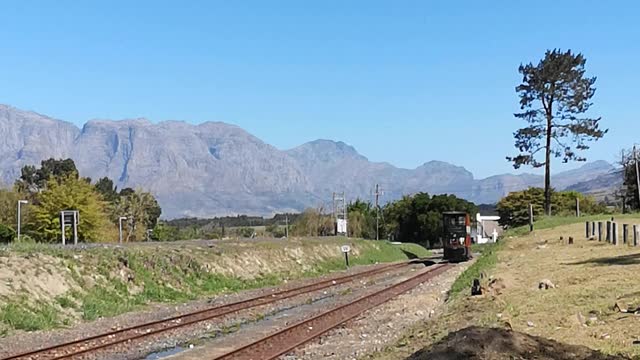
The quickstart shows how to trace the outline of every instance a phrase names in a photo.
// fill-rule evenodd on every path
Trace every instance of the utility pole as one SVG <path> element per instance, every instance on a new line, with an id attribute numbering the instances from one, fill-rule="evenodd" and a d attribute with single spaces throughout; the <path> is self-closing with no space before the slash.
<path id="1" fill-rule="evenodd" d="M 640 174 L 638 160 L 638 156 L 636 151 L 636 147 L 634 144 L 633 150 L 633 154 L 635 166 L 636 180 L 636 184 L 637 188 L 636 188 L 638 199 L 638 204 L 637 204 L 640 210 Z"/>

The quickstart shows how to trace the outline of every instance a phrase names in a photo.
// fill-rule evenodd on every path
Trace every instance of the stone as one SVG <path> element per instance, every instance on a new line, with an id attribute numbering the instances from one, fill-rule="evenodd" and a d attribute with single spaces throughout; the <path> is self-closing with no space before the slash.
<path id="1" fill-rule="evenodd" d="M 555 284 L 548 279 L 544 279 L 540 281 L 538 285 L 538 289 L 551 289 L 556 287 Z"/>

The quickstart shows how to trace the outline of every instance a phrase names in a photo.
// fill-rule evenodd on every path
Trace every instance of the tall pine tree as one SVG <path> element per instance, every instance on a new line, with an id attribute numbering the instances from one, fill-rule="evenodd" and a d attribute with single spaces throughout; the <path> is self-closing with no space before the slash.
<path id="1" fill-rule="evenodd" d="M 562 158 L 563 162 L 587 160 L 577 152 L 589 149 L 588 142 L 602 138 L 608 132 L 599 128 L 600 118 L 590 118 L 584 116 L 592 105 L 591 100 L 595 93 L 596 77 L 585 77 L 584 67 L 586 60 L 582 54 L 574 54 L 569 50 L 565 52 L 556 49 L 547 51 L 544 58 L 537 64 L 520 65 L 519 71 L 523 76 L 522 83 L 515 88 L 520 100 L 521 113 L 514 114 L 516 118 L 526 121 L 529 125 L 514 132 L 515 146 L 520 152 L 517 156 L 507 157 L 516 169 L 523 165 L 529 165 L 535 168 L 545 167 L 545 199 L 544 208 L 547 215 L 551 215 L 551 157 Z"/>

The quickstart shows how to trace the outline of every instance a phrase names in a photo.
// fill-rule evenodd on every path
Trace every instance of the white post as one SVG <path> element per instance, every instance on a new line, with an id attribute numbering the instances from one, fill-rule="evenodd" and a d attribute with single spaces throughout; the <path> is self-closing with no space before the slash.
<path id="1" fill-rule="evenodd" d="M 119 217 L 119 243 L 121 243 L 123 242 L 122 225 L 122 221 L 128 219 L 125 217 Z"/>
<path id="2" fill-rule="evenodd" d="M 285 230 L 285 238 L 288 238 L 289 236 L 289 228 L 288 215 L 285 215 L 285 223 L 286 221 Z"/>
<path id="3" fill-rule="evenodd" d="M 61 211 L 61 215 L 60 213 L 61 218 L 61 222 L 62 238 L 62 245 L 64 245 L 66 244 L 65 233 L 65 226 L 64 211 Z"/>
<path id="4" fill-rule="evenodd" d="M 73 211 L 73 229 L 74 241 L 74 245 L 77 245 L 78 241 L 77 234 L 78 214 L 78 212 L 77 211 Z"/>
<path id="5" fill-rule="evenodd" d="M 20 240 L 21 232 L 21 206 L 22 204 L 26 204 L 29 202 L 25 200 L 18 200 L 17 205 L 17 242 L 21 241 Z"/>

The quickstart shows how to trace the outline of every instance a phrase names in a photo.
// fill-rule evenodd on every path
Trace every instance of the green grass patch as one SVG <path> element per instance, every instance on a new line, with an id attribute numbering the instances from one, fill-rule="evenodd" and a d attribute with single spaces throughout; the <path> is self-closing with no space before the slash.
<path id="1" fill-rule="evenodd" d="M 26 299 L 21 299 L 23 300 L 8 303 L 0 308 L 0 321 L 13 329 L 29 331 L 45 330 L 57 327 L 61 324 L 56 308 L 48 304 L 40 303 L 33 305 L 26 305 Z"/>
<path id="2" fill-rule="evenodd" d="M 351 240 L 350 242 L 359 247 L 359 255 L 349 254 L 349 266 L 366 265 L 399 261 L 428 256 L 431 254 L 428 250 L 418 244 L 406 243 L 399 245 L 394 245 L 387 241 L 377 241 Z M 346 263 L 344 257 L 332 259 L 315 264 L 313 268 L 305 273 L 304 276 L 315 276 L 322 275 L 327 273 L 346 269 Z"/>
<path id="3" fill-rule="evenodd" d="M 75 308 L 76 306 L 75 302 L 69 297 L 67 296 L 59 296 L 55 298 L 56 301 L 61 307 L 66 309 L 71 308 Z"/>
<path id="4" fill-rule="evenodd" d="M 457 296 L 463 292 L 470 289 L 474 279 L 480 278 L 480 274 L 489 270 L 497 264 L 498 258 L 497 253 L 503 245 L 502 241 L 497 243 L 485 244 L 480 245 L 476 244 L 472 247 L 472 251 L 481 253 L 478 259 L 458 277 L 453 284 L 450 292 L 452 297 Z"/>
<path id="5" fill-rule="evenodd" d="M 615 220 L 633 219 L 637 219 L 639 215 L 638 213 L 630 213 L 632 214 L 594 215 L 577 217 L 573 216 L 559 216 L 541 217 L 536 221 L 534 223 L 534 231 L 552 228 L 560 226 L 568 225 L 590 221 L 605 221 L 610 220 L 613 216 Z M 529 225 L 517 227 L 507 230 L 502 237 L 515 236 L 521 236 L 529 234 Z"/>
<path id="6" fill-rule="evenodd" d="M 134 247 L 128 248 L 95 248 L 79 251 L 43 244 L 11 244 L 11 251 L 21 254 L 46 254 L 62 259 L 61 265 L 68 270 L 70 277 L 84 290 L 74 291 L 55 298 L 50 306 L 38 305 L 28 306 L 27 300 L 8 303 L 1 308 L 0 323 L 10 330 L 20 329 L 29 331 L 59 327 L 71 323 L 70 319 L 57 315 L 60 309 L 74 309 L 84 321 L 89 321 L 114 316 L 140 309 L 151 303 L 176 303 L 224 293 L 230 293 L 282 284 L 285 279 L 290 280 L 323 275 L 331 272 L 345 270 L 345 260 L 341 254 L 312 265 L 311 270 L 305 271 L 293 262 L 291 269 L 278 273 L 264 273 L 250 280 L 243 278 L 210 272 L 204 263 L 211 258 L 214 250 L 196 248 L 178 251 L 174 248 Z M 392 244 L 386 241 L 369 241 L 357 239 L 332 238 L 328 239 L 306 239 L 302 241 L 265 242 L 252 245 L 268 248 L 265 253 L 283 251 L 286 247 L 299 246 L 306 252 L 313 252 L 316 246 L 349 244 L 354 250 L 350 255 L 350 266 L 391 262 L 428 256 L 431 252 L 417 244 Z M 241 256 L 247 243 L 226 244 L 220 251 L 226 256 Z"/>

